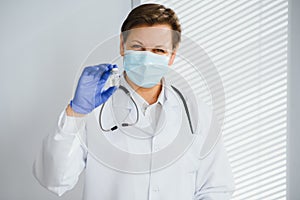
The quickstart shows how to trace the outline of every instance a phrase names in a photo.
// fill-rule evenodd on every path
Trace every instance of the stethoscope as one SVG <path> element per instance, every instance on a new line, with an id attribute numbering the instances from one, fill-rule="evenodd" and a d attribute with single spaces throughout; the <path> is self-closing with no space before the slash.
<path id="1" fill-rule="evenodd" d="M 124 87 L 124 86 L 121 85 L 117 88 L 123 91 L 130 99 L 133 103 L 136 110 L 136 119 L 133 123 L 123 122 L 121 124 L 122 127 L 126 127 L 133 126 L 137 124 L 139 120 L 139 110 L 137 105 L 130 93 L 129 90 Z M 177 93 L 181 100 L 183 104 L 188 120 L 190 129 L 192 134 L 194 134 L 190 115 L 188 107 L 186 101 L 183 96 L 181 92 L 175 87 L 171 85 L 172 89 Z M 114 131 L 118 129 L 118 127 L 119 126 L 115 125 L 109 129 L 104 129 L 102 125 L 102 113 L 105 106 L 105 103 L 103 103 L 99 114 L 99 123 L 100 127 L 103 132 L 109 132 Z"/>

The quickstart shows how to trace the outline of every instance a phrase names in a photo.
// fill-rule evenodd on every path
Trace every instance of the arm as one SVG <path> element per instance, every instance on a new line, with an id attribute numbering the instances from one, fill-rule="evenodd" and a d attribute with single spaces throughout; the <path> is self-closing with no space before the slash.
<path id="1" fill-rule="evenodd" d="M 232 173 L 231 169 L 226 153 L 226 151 L 223 144 L 222 137 L 220 137 L 216 145 L 211 153 L 206 157 L 202 160 L 199 168 L 197 172 L 196 189 L 194 197 L 195 200 L 229 200 L 234 190 L 234 182 Z"/>
<path id="2" fill-rule="evenodd" d="M 86 67 L 83 71 L 79 80 L 74 97 L 64 112 L 60 116 L 57 129 L 55 133 L 49 135 L 44 139 L 42 149 L 37 157 L 33 167 L 33 172 L 38 181 L 46 188 L 60 196 L 74 187 L 78 180 L 80 174 L 85 167 L 85 164 L 87 152 L 82 147 L 81 142 L 86 142 L 85 115 L 93 111 L 97 107 L 106 101 L 116 89 L 116 87 L 111 87 L 105 90 L 103 88 L 109 76 L 111 68 L 116 67 L 109 64 L 101 64 L 94 66 Z"/>
<path id="3" fill-rule="evenodd" d="M 78 134 L 85 142 L 85 126 L 84 117 L 75 117 L 76 113 L 72 113 L 69 106 L 66 110 L 62 112 L 59 118 L 58 126 L 54 134 L 50 134 L 44 139 L 41 151 L 39 153 L 33 165 L 33 172 L 35 177 L 41 184 L 49 190 L 60 196 L 74 187 L 78 180 L 80 174 L 83 170 L 85 166 L 86 152 L 82 147 L 80 141 L 75 134 Z"/>
<path id="4" fill-rule="evenodd" d="M 231 168 L 223 142 L 221 127 L 217 118 L 212 108 L 208 106 L 202 101 L 198 101 L 199 109 L 199 118 L 201 125 L 200 125 L 203 136 L 203 143 L 200 155 L 200 164 L 196 173 L 196 186 L 194 196 L 194 200 L 226 200 L 230 199 L 232 194 L 234 190 L 234 183 L 233 176 Z"/>

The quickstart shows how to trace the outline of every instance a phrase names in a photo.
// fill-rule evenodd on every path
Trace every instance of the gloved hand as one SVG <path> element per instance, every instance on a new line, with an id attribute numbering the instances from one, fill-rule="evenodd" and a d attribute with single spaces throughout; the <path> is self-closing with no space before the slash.
<path id="1" fill-rule="evenodd" d="M 106 82 L 109 77 L 111 69 L 117 67 L 116 65 L 106 64 L 98 64 L 100 65 L 86 67 L 83 71 L 77 85 L 76 91 L 73 100 L 71 100 L 70 105 L 71 107 L 76 113 L 87 114 L 93 111 L 97 107 L 106 101 L 113 93 L 117 88 L 115 87 L 111 87 L 104 91 L 103 92 L 103 88 Z"/>

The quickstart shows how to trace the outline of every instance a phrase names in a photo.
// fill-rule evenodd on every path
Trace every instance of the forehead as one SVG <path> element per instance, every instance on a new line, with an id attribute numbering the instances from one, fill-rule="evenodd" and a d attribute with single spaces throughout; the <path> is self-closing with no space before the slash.
<path id="1" fill-rule="evenodd" d="M 128 36 L 126 41 L 127 43 L 140 41 L 138 42 L 142 43 L 145 46 L 150 46 L 148 47 L 163 45 L 169 47 L 173 46 L 172 45 L 172 31 L 169 25 L 156 25 L 154 26 L 145 26 L 132 29 L 128 31 Z"/>

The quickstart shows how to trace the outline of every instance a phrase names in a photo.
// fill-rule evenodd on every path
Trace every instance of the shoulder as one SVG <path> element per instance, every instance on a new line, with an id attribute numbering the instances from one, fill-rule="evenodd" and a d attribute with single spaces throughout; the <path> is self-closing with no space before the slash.
<path id="1" fill-rule="evenodd" d="M 181 88 L 175 86 L 182 96 L 187 105 L 192 124 L 194 132 L 197 136 L 201 147 L 201 152 L 200 157 L 203 158 L 205 157 L 213 150 L 221 135 L 221 127 L 217 117 L 212 106 L 207 103 L 192 91 L 185 88 Z M 173 87 L 169 86 L 169 91 L 173 90 Z M 176 92 L 171 92 L 175 95 L 176 95 Z M 179 95 L 177 91 L 177 96 Z"/>
<path id="2" fill-rule="evenodd" d="M 166 92 L 168 97 L 167 98 L 173 97 L 173 100 L 175 96 L 176 97 L 178 103 L 178 100 L 185 101 L 193 125 L 196 132 L 197 133 L 205 134 L 208 130 L 212 120 L 213 116 L 213 111 L 212 107 L 191 90 L 187 90 L 187 89 L 172 85 L 166 85 L 165 87 L 167 88 Z M 170 94 L 167 93 L 172 93 Z"/>

